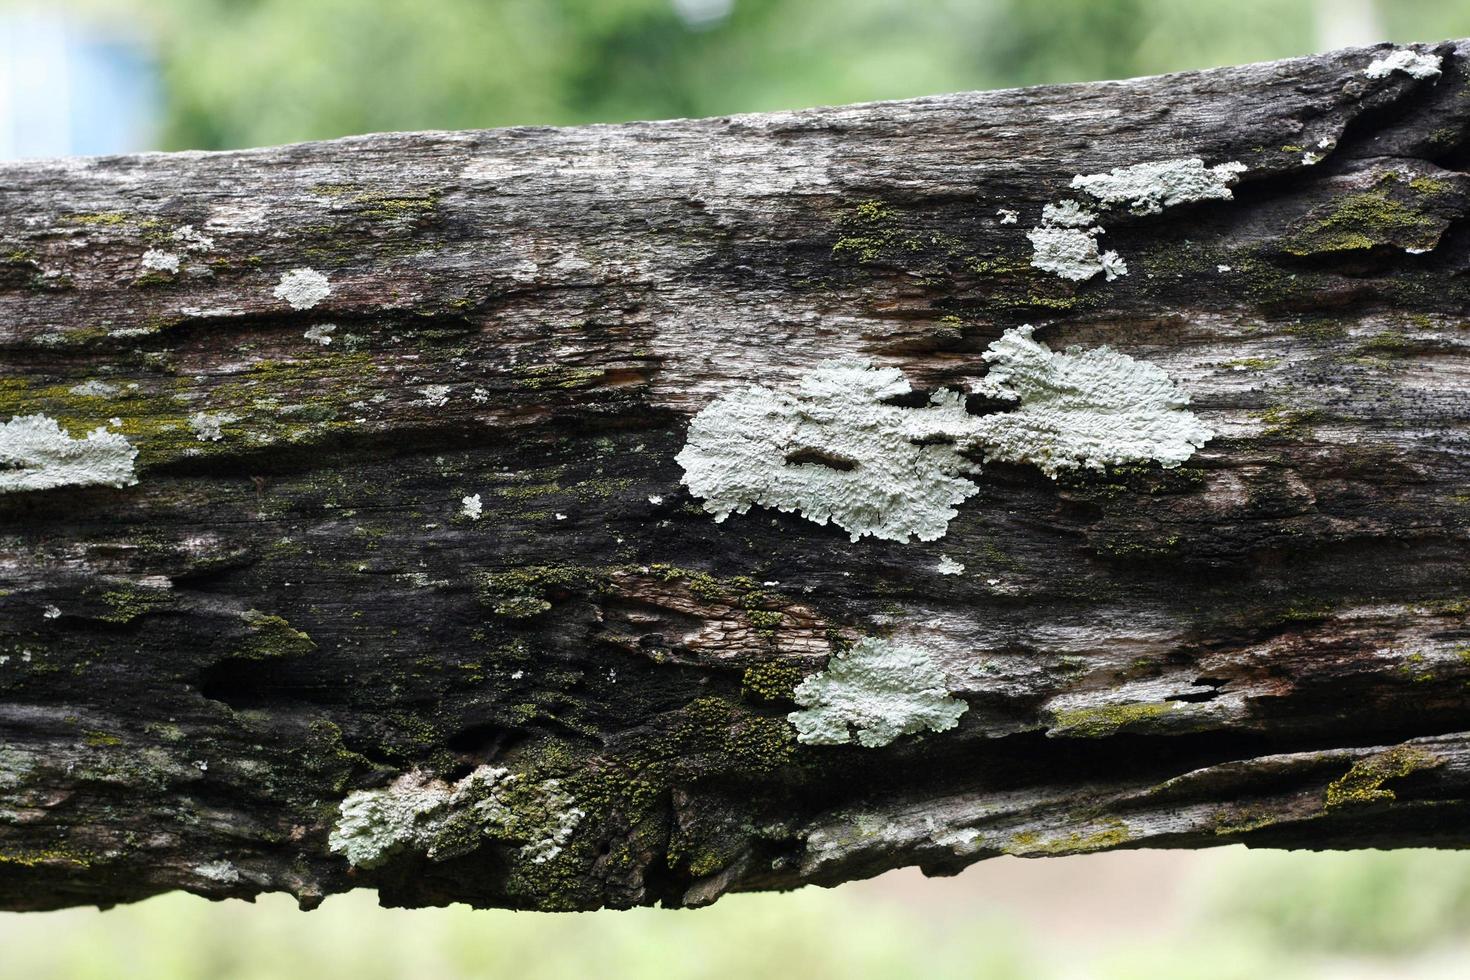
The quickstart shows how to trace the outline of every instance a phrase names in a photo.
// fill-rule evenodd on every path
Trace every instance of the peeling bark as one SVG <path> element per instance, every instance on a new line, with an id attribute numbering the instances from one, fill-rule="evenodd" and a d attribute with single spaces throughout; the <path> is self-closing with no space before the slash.
<path id="1" fill-rule="evenodd" d="M 100 453 L 126 438 L 136 479 L 39 481 L 38 452 L 6 444 L 0 491 L 0 906 L 17 910 L 125 902 L 177 888 L 216 898 L 285 889 L 307 907 L 352 886 L 378 887 L 384 902 L 562 909 L 708 903 L 724 892 L 837 883 L 913 863 L 940 875 L 995 854 L 1045 855 L 1128 847 L 1465 845 L 1470 839 L 1470 322 L 1470 43 L 1461 40 L 1370 75 L 1389 47 L 1173 76 L 695 121 L 374 136 L 261 150 L 61 160 L 0 167 L 0 420 L 72 452 L 37 414 Z M 1178 465 L 1039 466 L 952 441 L 975 487 L 937 541 L 876 539 L 758 505 L 717 523 L 681 484 L 680 454 L 693 415 L 751 384 L 789 393 L 823 361 L 843 357 L 898 370 L 915 390 L 888 402 L 918 409 L 940 388 L 961 393 L 971 416 L 1008 411 L 984 353 L 1024 323 L 1053 351 L 1105 347 L 1164 370 L 1214 437 Z M 1032 265 L 1047 204 L 1051 246 L 1078 246 L 1084 279 Z M 810 715 L 824 742 L 797 740 L 798 696 L 804 711 L 852 711 L 854 741 L 836 745 L 831 716 Z M 784 465 L 841 471 L 871 462 L 793 444 Z M 864 697 L 909 697 L 929 720 L 882 700 L 863 741 Z M 1136 196 L 1137 173 L 1182 180 Z M 857 646 L 873 659 L 828 670 Z"/>

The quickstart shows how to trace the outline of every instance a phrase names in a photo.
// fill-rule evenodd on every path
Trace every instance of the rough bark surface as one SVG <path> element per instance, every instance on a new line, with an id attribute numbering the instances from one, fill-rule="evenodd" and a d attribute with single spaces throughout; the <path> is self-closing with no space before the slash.
<path id="1" fill-rule="evenodd" d="M 370 885 L 388 902 L 562 909 L 707 903 L 725 892 L 835 883 L 910 864 L 944 875 L 986 856 L 1228 844 L 1317 848 L 1470 844 L 1470 221 L 1470 41 L 1417 48 L 1442 59 L 1440 75 L 1366 71 L 1389 47 L 1156 78 L 694 121 L 373 136 L 252 151 L 61 160 L 0 166 L 0 423 L 42 415 L 76 439 L 101 426 L 136 450 L 136 483 L 0 491 L 0 906 L 16 910 L 129 901 L 174 888 L 219 898 L 285 889 L 309 907 L 333 892 Z M 1045 474 L 1030 464 L 986 462 L 939 540 L 884 541 L 759 506 L 717 524 L 681 484 L 680 454 L 693 415 L 751 383 L 785 392 L 823 360 L 853 355 L 902 372 L 919 392 L 968 389 L 986 374 L 988 345 L 1026 322 L 1051 349 L 1107 347 L 1166 370 L 1215 437 L 1175 469 L 1146 463 Z M 907 733 L 882 746 L 799 741 L 793 689 L 864 638 L 919 652 L 965 709 L 955 728 Z M 1081 175 L 1181 157 L 1244 165 L 1228 199 L 1094 210 L 1129 274 L 1074 282 L 1033 266 L 1029 232 Z M 380 834 L 353 851 L 331 843 L 353 812 Z M 1004 410 L 972 395 L 971 414 Z"/>

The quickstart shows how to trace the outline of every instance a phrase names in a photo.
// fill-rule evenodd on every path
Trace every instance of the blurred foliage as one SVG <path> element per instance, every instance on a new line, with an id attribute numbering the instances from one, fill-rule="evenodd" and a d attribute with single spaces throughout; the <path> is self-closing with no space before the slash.
<path id="1" fill-rule="evenodd" d="M 314 913 L 301 914 L 285 896 L 265 896 L 258 904 L 214 903 L 177 893 L 102 913 L 92 910 L 0 915 L 0 980 L 274 980 L 284 977 L 342 980 L 454 980 L 479 977 L 697 980 L 752 976 L 900 980 L 1049 978 L 1117 980 L 1257 980 L 1261 978 L 1462 977 L 1470 940 L 1470 853 L 1416 851 L 1309 854 L 1230 849 L 1178 855 L 1191 869 L 1176 890 L 1179 923 L 1167 933 L 1109 915 L 1110 931 L 1079 939 L 1078 924 L 1046 913 L 1017 914 L 1005 894 L 981 887 L 946 890 L 949 902 L 918 899 L 912 885 L 888 895 L 874 887 L 726 897 L 710 909 L 676 913 L 648 909 L 563 915 L 466 909 L 394 910 L 376 908 L 370 892 L 333 897 Z M 1130 854 L 1047 860 L 1075 866 L 1074 888 L 1099 888 L 1098 905 L 1128 904 L 1116 879 L 1107 879 Z"/>
<path id="2" fill-rule="evenodd" d="M 1309 53 L 1322 33 L 1319 18 L 1337 9 L 1331 0 L 921 0 L 627 0 L 47 0 L 120 22 L 152 39 L 169 96 L 165 148 L 229 148 L 374 131 L 571 123 L 728 114 L 1038 83 L 1122 77 Z M 1470 32 L 1470 0 L 1379 0 L 1378 18 L 1390 40 L 1436 39 Z M 680 15 L 693 6 L 717 10 L 729 4 L 727 16 L 701 22 Z"/>

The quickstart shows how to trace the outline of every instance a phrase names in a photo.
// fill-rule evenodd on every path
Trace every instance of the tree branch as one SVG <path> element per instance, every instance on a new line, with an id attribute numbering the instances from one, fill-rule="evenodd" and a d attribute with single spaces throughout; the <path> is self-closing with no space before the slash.
<path id="1" fill-rule="evenodd" d="M 1123 847 L 1466 845 L 1470 786 L 1470 495 L 1470 224 L 1470 88 L 1465 40 L 1396 53 L 1388 47 L 1182 75 L 697 121 L 373 136 L 271 149 L 5 164 L 0 186 L 0 906 L 14 910 L 128 901 L 176 888 L 218 898 L 285 889 L 308 908 L 332 892 L 372 885 L 386 902 L 565 909 L 710 902 L 726 891 L 830 884 L 914 863 L 941 875 L 993 854 L 1047 855 Z"/>

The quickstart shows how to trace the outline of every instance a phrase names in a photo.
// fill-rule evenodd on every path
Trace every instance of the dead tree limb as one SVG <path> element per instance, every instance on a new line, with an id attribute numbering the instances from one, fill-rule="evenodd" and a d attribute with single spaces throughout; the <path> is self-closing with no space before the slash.
<path id="1" fill-rule="evenodd" d="M 1222 844 L 1326 848 L 1470 844 L 1470 222 L 1470 41 L 1398 51 L 1387 47 L 1166 77 L 695 121 L 374 136 L 270 149 L 16 163 L 0 167 L 0 905 L 14 910 L 128 901 L 176 888 L 218 898 L 285 889 L 307 906 L 354 886 L 378 887 L 385 902 L 563 909 L 709 902 L 727 891 L 830 884 L 910 864 L 944 875 L 986 856 Z"/>

